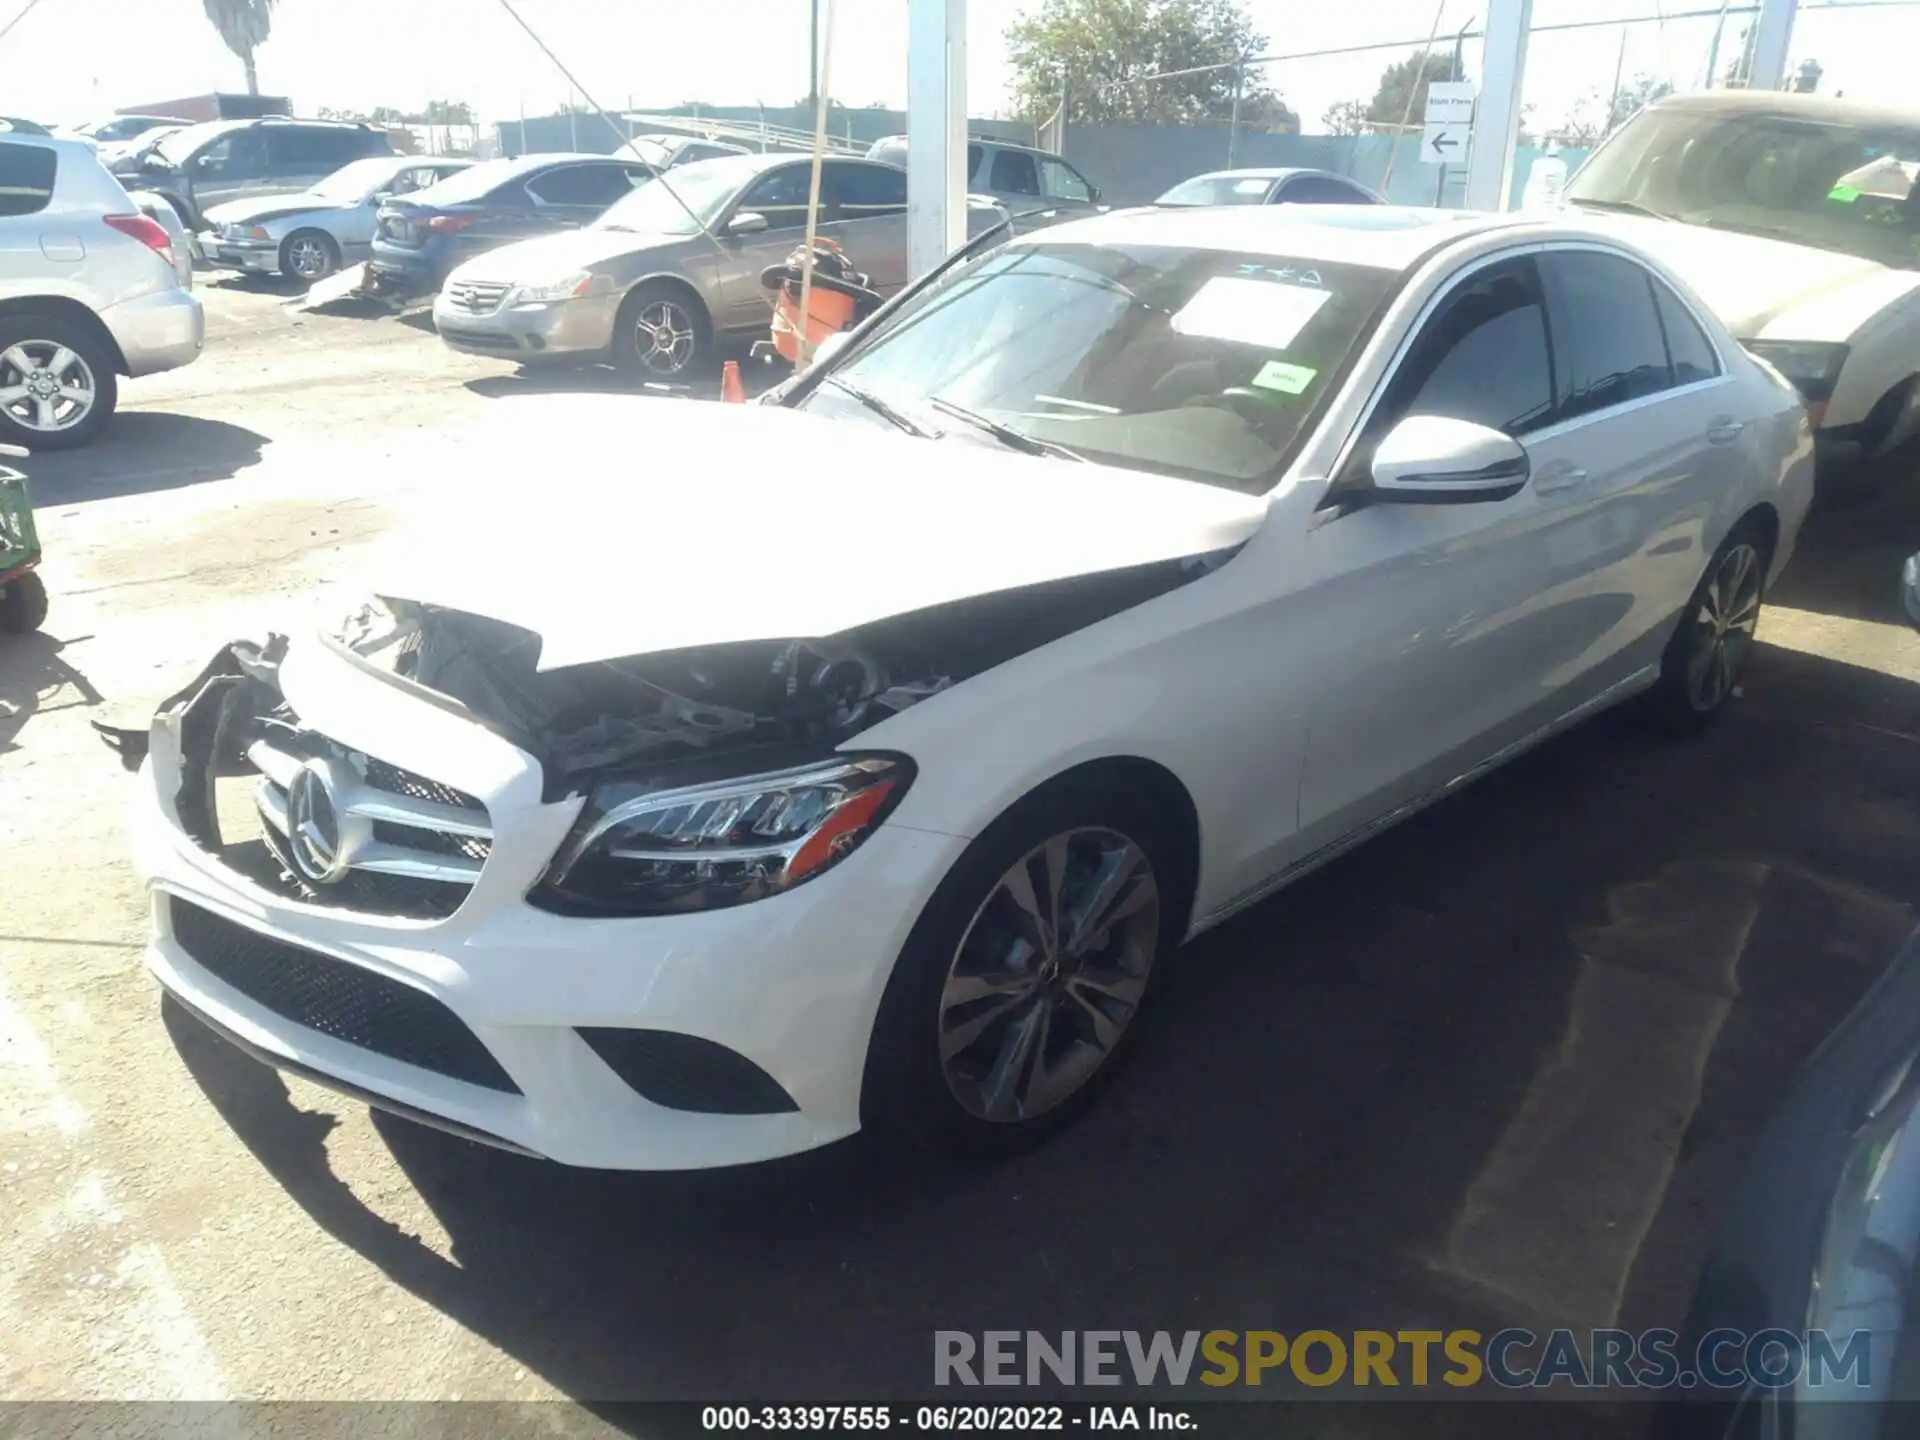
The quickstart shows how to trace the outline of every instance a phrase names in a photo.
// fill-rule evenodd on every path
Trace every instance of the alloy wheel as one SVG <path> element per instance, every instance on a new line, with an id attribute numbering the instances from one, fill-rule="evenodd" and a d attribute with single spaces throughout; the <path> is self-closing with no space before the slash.
<path id="1" fill-rule="evenodd" d="M 696 334 L 692 318 L 682 306 L 671 300 L 659 299 L 645 305 L 636 318 L 636 338 L 635 353 L 643 367 L 654 374 L 671 375 L 683 370 L 692 359 L 696 343 Z"/>
<path id="2" fill-rule="evenodd" d="M 97 383 L 88 362 L 76 351 L 55 341 L 29 339 L 17 342 L 0 354 L 0 410 L 22 427 L 45 433 L 63 432 L 79 424 L 93 410 L 97 395 Z"/>
<path id="3" fill-rule="evenodd" d="M 1118 831 L 1090 826 L 1055 834 L 1005 871 L 971 920 L 948 969 L 939 1004 L 938 1042 L 941 1071 L 954 1098 L 974 1117 L 1000 1124 L 1031 1120 L 1073 1097 L 1099 1072 L 1133 1022 L 1146 990 L 1159 940 L 1160 894 L 1152 866 L 1143 849 Z"/>
<path id="4" fill-rule="evenodd" d="M 288 247 L 288 265 L 300 279 L 313 280 L 324 277 L 330 267 L 330 260 L 325 246 L 319 239 L 309 236 L 303 236 L 292 241 Z"/>
<path id="5" fill-rule="evenodd" d="M 1687 662 L 1687 696 L 1696 713 L 1707 714 L 1717 708 L 1729 696 L 1754 637 L 1761 607 L 1763 566 L 1755 546 L 1741 541 L 1730 547 L 1719 561 L 1703 591 L 1692 620 Z"/>

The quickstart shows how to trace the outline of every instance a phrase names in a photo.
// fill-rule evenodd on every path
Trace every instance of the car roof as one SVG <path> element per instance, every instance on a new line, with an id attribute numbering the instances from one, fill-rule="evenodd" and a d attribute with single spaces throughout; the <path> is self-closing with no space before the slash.
<path id="1" fill-rule="evenodd" d="M 1745 89 L 1717 89 L 1661 98 L 1644 108 L 1663 113 L 1679 111 L 1741 115 L 1770 115 L 1861 126 L 1920 126 L 1920 107 L 1848 100 L 1829 96 Z"/>
<path id="2" fill-rule="evenodd" d="M 1007 243 L 1150 244 L 1279 256 L 1329 263 L 1340 262 L 1393 271 L 1409 270 L 1439 246 L 1488 232 L 1539 225 L 1539 216 L 1383 205 L 1319 205 L 1311 206 L 1175 207 L 1120 210 L 1053 226 Z M 1602 235 L 1612 228 L 1601 220 L 1591 224 L 1568 221 L 1564 226 Z"/>

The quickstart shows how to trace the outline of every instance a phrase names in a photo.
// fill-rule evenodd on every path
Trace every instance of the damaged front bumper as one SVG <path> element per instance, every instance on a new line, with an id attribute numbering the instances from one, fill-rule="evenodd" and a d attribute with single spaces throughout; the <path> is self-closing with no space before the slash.
<path id="1" fill-rule="evenodd" d="M 134 857 L 154 906 L 147 964 L 165 989 L 218 1032 L 264 1060 L 431 1125 L 573 1165 L 673 1170 L 749 1162 L 812 1148 L 857 1130 L 866 1045 L 884 984 L 913 919 L 966 842 L 887 824 L 821 881 L 738 908 L 666 917 L 581 919 L 533 908 L 525 899 L 579 815 L 580 798 L 545 799 L 539 762 L 458 710 L 434 705 L 321 644 L 232 644 L 158 711 L 149 730 L 104 733 L 140 778 L 131 823 Z M 373 872 L 412 885 L 458 886 L 454 903 L 429 912 L 380 905 L 378 893 L 298 879 L 264 836 L 303 817 L 337 854 L 350 824 L 485 827 L 484 857 L 457 876 Z M 354 853 L 360 860 L 394 846 L 390 829 Z M 282 764 L 289 756 L 327 779 L 301 780 Z"/>

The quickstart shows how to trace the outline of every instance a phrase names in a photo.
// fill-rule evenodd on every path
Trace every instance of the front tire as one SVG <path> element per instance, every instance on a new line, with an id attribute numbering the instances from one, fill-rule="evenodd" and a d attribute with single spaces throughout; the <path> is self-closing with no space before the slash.
<path id="1" fill-rule="evenodd" d="M 1167 820 L 1138 790 L 1092 777 L 1047 788 L 1017 806 L 976 839 L 936 891 L 904 946 L 877 1018 L 863 1089 L 863 1121 L 872 1128 L 956 1159 L 985 1159 L 1022 1150 L 1057 1131 L 1091 1105 L 1136 1044 L 1164 956 L 1178 940 L 1176 883 Z"/>
<path id="2" fill-rule="evenodd" d="M 325 232 L 309 228 L 293 232 L 282 242 L 279 258 L 280 271 L 284 276 L 310 284 L 328 278 L 340 268 L 341 254 L 337 243 Z"/>
<path id="3" fill-rule="evenodd" d="M 652 280 L 635 287 L 621 304 L 615 323 L 612 358 L 619 369 L 643 380 L 672 380 L 690 375 L 711 356 L 713 345 L 712 326 L 699 303 L 677 286 Z"/>
<path id="4" fill-rule="evenodd" d="M 1772 547 L 1763 526 L 1750 517 L 1735 527 L 1714 555 L 1688 603 L 1663 656 L 1660 677 L 1650 697 L 1656 718 L 1671 730 L 1683 733 L 1702 730 L 1718 718 L 1733 697 L 1757 630 Z"/>
<path id="5" fill-rule="evenodd" d="M 7 581 L 0 595 L 0 629 L 17 635 L 39 630 L 48 615 L 49 601 L 44 582 L 36 571 L 26 571 Z"/>
<path id="6" fill-rule="evenodd" d="M 116 359 L 94 335 L 63 317 L 27 314 L 0 318 L 0 438 L 35 451 L 72 448 L 88 443 L 108 423 L 117 402 Z"/>

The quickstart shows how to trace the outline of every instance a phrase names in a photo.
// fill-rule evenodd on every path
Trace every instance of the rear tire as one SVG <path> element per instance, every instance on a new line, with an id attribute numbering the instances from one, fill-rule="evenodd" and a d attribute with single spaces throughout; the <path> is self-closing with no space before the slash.
<path id="1" fill-rule="evenodd" d="M 1676 734 L 1702 731 L 1716 720 L 1733 697 L 1757 630 L 1773 548 L 1761 521 L 1749 515 L 1736 525 L 1715 553 L 1688 602 L 1663 655 L 1660 676 L 1648 698 L 1651 712 L 1661 726 Z"/>
<path id="2" fill-rule="evenodd" d="M 9 633 L 22 634 L 37 631 L 44 623 L 48 613 L 49 601 L 44 582 L 36 571 L 27 571 L 6 582 L 4 592 L 0 594 L 0 629 Z"/>
<path id="3" fill-rule="evenodd" d="M 91 441 L 109 420 L 117 403 L 116 356 L 92 333 L 65 317 L 19 314 L 0 318 L 0 439 L 25 446 L 34 452 L 78 447 Z"/>
<path id="4" fill-rule="evenodd" d="M 1045 788 L 1008 811 L 971 844 L 929 900 L 899 957 L 876 1019 L 863 1086 L 863 1123 L 889 1140 L 907 1140 L 953 1159 L 984 1160 L 1023 1150 L 1056 1132 L 1092 1105 L 1137 1043 L 1165 956 L 1177 944 L 1180 903 L 1171 825 L 1143 793 L 1096 774 Z"/>
<path id="5" fill-rule="evenodd" d="M 641 380 L 678 380 L 690 376 L 709 361 L 714 350 L 711 324 L 701 304 L 677 285 L 651 280 L 635 287 L 622 302 L 615 323 L 612 356 L 617 368 Z"/>

